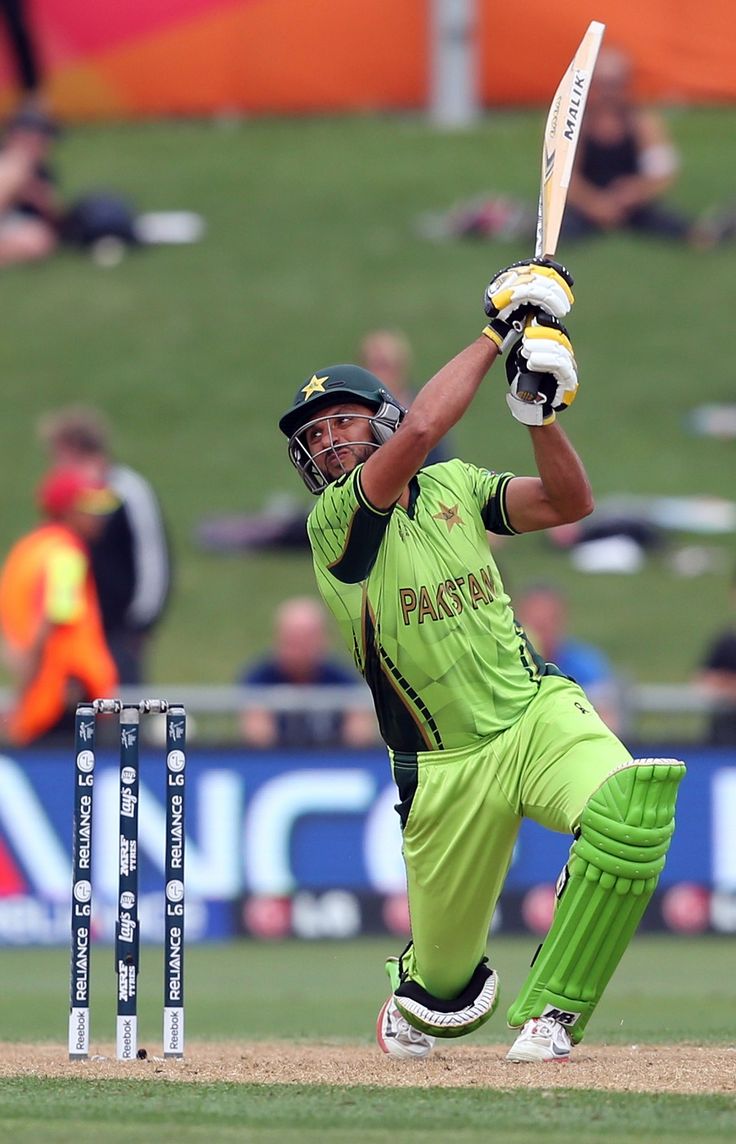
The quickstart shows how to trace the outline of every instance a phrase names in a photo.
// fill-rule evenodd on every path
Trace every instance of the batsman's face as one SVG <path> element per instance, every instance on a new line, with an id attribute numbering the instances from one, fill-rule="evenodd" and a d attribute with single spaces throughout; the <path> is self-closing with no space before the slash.
<path id="1" fill-rule="evenodd" d="M 351 471 L 359 464 L 365 461 L 377 447 L 370 425 L 371 410 L 359 403 L 341 403 L 326 408 L 317 419 L 307 425 L 302 432 L 302 437 L 314 462 L 329 482 Z"/>

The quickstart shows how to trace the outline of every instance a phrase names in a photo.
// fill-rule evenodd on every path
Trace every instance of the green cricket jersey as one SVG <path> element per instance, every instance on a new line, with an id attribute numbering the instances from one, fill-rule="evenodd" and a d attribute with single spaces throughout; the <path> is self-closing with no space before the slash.
<path id="1" fill-rule="evenodd" d="M 454 459 L 422 469 L 410 483 L 410 506 L 378 510 L 367 501 L 360 484 L 361 466 L 326 488 L 309 516 L 308 527 L 319 591 L 336 619 L 358 667 L 372 691 L 381 733 L 390 750 L 398 754 L 458 748 L 506 729 L 518 719 L 537 690 L 544 666 L 516 623 L 485 533 L 514 534 L 506 513 L 505 493 L 512 474 L 496 474 Z"/>

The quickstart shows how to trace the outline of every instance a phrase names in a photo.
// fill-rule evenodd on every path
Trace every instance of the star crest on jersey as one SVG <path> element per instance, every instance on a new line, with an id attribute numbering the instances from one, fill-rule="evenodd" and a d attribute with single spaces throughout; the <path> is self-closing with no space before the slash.
<path id="1" fill-rule="evenodd" d="M 464 525 L 464 520 L 460 517 L 457 504 L 449 507 L 439 501 L 440 511 L 432 516 L 433 519 L 441 520 L 446 523 L 449 531 L 456 525 Z"/>
<path id="2" fill-rule="evenodd" d="M 314 374 L 307 384 L 303 387 L 301 391 L 304 395 L 305 401 L 316 394 L 325 392 L 325 383 L 329 380 L 329 376 L 319 377 Z"/>

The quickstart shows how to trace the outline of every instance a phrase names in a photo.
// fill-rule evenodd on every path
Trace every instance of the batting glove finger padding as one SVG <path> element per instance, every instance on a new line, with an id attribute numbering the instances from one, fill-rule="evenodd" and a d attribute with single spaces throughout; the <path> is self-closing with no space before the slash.
<path id="1" fill-rule="evenodd" d="M 528 368 L 531 372 L 550 373 L 554 376 L 557 382 L 559 397 L 553 404 L 562 402 L 562 394 L 566 391 L 575 391 L 578 386 L 576 362 L 569 338 L 562 331 L 548 330 L 541 326 L 536 326 L 534 318 L 531 324 L 525 328 L 520 345 L 520 352 L 527 361 Z"/>
<path id="2" fill-rule="evenodd" d="M 484 293 L 484 309 L 489 318 L 507 322 L 515 311 L 526 306 L 542 309 L 556 318 L 563 318 L 570 310 L 575 298 L 571 289 L 573 280 L 566 268 L 558 263 L 547 260 L 528 259 L 513 264 L 496 274 Z"/>
<path id="3" fill-rule="evenodd" d="M 527 426 L 548 424 L 555 420 L 556 414 L 565 410 L 574 400 L 578 389 L 577 368 L 573 350 L 566 328 L 557 320 L 542 314 L 527 319 L 522 335 L 507 358 L 506 369 L 510 389 L 507 395 L 507 403 L 514 417 Z"/>

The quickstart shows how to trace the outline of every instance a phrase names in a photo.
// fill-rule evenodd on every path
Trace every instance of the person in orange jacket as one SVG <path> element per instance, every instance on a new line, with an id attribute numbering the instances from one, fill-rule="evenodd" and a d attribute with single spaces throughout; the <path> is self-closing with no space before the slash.
<path id="1" fill-rule="evenodd" d="M 108 488 L 67 467 L 50 470 L 38 488 L 38 504 L 45 521 L 13 546 L 0 572 L 0 629 L 3 639 L 5 660 L 16 682 L 16 700 L 7 720 L 7 737 L 18 746 L 56 739 L 71 730 L 77 701 L 112 695 L 118 685 L 117 671 L 104 637 L 87 545 L 101 529 L 105 516 L 116 509 L 118 501 Z"/>

